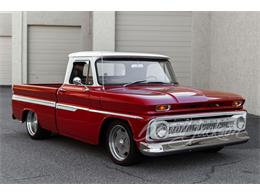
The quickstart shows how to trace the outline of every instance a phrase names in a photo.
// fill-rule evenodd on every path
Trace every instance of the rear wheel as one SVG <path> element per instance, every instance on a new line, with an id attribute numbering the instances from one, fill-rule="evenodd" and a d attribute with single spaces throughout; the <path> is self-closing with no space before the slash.
<path id="1" fill-rule="evenodd" d="M 38 115 L 34 112 L 30 111 L 27 113 L 26 120 L 26 128 L 29 135 L 32 139 L 43 139 L 49 137 L 51 134 L 51 132 L 40 128 L 37 116 Z"/>
<path id="2" fill-rule="evenodd" d="M 140 154 L 136 146 L 132 136 L 131 130 L 129 126 L 123 122 L 119 121 L 114 121 L 109 127 L 107 132 L 106 141 L 107 148 L 111 158 L 115 163 L 120 165 L 124 165 L 124 166 L 133 164 L 139 161 L 140 157 Z"/>

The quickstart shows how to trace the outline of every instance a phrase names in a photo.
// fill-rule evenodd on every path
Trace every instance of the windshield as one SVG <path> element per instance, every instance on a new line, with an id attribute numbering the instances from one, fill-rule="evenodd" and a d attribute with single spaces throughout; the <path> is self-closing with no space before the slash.
<path id="1" fill-rule="evenodd" d="M 167 60 L 135 59 L 104 59 L 102 60 L 100 59 L 96 61 L 97 76 L 99 84 L 110 85 L 118 85 L 122 84 L 122 85 L 134 83 L 150 83 L 171 84 L 176 84 L 177 82 L 173 71 L 170 62 Z"/>

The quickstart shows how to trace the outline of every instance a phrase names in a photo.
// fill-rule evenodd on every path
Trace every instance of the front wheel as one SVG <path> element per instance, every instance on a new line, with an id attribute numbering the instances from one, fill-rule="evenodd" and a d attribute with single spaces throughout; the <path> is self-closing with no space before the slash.
<path id="1" fill-rule="evenodd" d="M 118 121 L 114 121 L 109 127 L 107 132 L 106 141 L 107 148 L 111 158 L 114 163 L 125 166 L 133 164 L 139 161 L 140 157 L 140 154 L 134 142 L 130 127 L 126 124 L 124 122 Z"/>
<path id="2" fill-rule="evenodd" d="M 30 111 L 27 113 L 26 120 L 26 128 L 29 135 L 32 139 L 43 139 L 49 137 L 51 134 L 52 133 L 48 131 L 41 128 L 40 128 L 37 115 L 35 112 Z"/>

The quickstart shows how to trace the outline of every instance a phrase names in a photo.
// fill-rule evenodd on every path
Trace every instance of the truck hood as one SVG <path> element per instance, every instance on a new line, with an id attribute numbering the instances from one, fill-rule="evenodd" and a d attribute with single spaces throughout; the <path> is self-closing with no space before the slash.
<path id="1" fill-rule="evenodd" d="M 207 90 L 197 89 L 188 87 L 174 86 L 148 86 L 140 85 L 140 86 L 112 88 L 106 90 L 113 93 L 128 94 L 140 96 L 148 96 L 151 98 L 152 95 L 155 98 L 159 98 L 159 96 L 167 96 L 172 98 L 170 99 L 174 99 L 176 103 L 192 103 L 201 102 L 214 101 L 212 100 L 218 101 L 235 100 L 239 99 L 243 99 L 242 97 L 236 94 L 217 91 Z"/>

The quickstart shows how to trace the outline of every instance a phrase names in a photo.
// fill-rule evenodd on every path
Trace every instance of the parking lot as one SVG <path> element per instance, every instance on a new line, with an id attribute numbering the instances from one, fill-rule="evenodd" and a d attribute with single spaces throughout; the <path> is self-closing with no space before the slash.
<path id="1" fill-rule="evenodd" d="M 26 132 L 24 124 L 11 119 L 11 89 L 3 86 L 0 90 L 0 183 L 260 183 L 260 118 L 253 115 L 248 115 L 248 120 L 247 129 L 250 135 L 251 139 L 248 143 L 240 145 L 227 147 L 219 153 L 211 154 L 201 152 L 181 154 L 158 158 L 146 157 L 139 164 L 128 167 L 122 167 L 112 163 L 107 155 L 105 150 L 100 146 L 93 146 L 60 136 L 54 136 L 50 139 L 37 141 L 30 139 Z"/>

